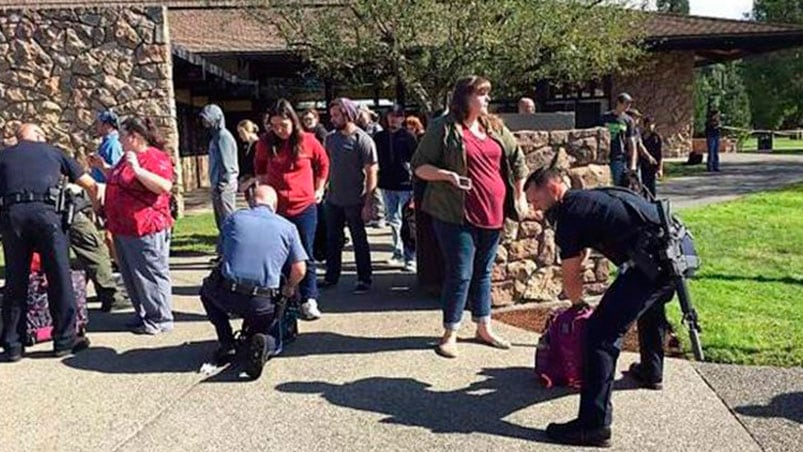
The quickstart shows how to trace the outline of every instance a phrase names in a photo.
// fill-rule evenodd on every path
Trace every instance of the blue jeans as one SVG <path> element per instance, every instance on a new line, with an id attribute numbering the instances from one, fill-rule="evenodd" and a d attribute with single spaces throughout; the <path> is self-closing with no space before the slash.
<path id="1" fill-rule="evenodd" d="M 310 299 L 317 299 L 318 293 L 315 261 L 313 257 L 313 247 L 318 218 L 317 220 L 318 207 L 317 204 L 312 204 L 297 215 L 292 217 L 286 217 L 286 219 L 295 225 L 298 231 L 303 246 L 307 254 L 308 258 L 306 262 L 306 273 L 299 285 L 299 292 L 303 301 Z"/>
<path id="2" fill-rule="evenodd" d="M 719 171 L 719 151 L 720 135 L 708 135 L 706 139 L 708 153 L 707 162 L 707 171 Z"/>
<path id="3" fill-rule="evenodd" d="M 364 222 L 362 216 L 363 205 L 339 206 L 327 202 L 325 207 L 327 228 L 327 257 L 326 264 L 327 268 L 325 280 L 330 283 L 337 283 L 340 277 L 342 269 L 342 252 L 344 245 L 344 227 L 348 226 L 353 244 L 357 269 L 358 281 L 370 284 L 372 280 L 372 267 L 369 246 Z"/>
<path id="4" fill-rule="evenodd" d="M 385 216 L 386 222 L 390 225 L 392 233 L 393 253 L 393 258 L 410 262 L 415 261 L 415 250 L 405 246 L 402 239 L 403 211 L 405 206 L 409 203 L 412 198 L 412 191 L 396 191 L 383 189 L 382 192 L 384 196 L 385 204 Z"/>
<path id="5" fill-rule="evenodd" d="M 611 173 L 612 184 L 615 186 L 626 186 L 624 175 L 627 168 L 626 162 L 623 158 L 621 159 L 617 159 L 611 160 L 609 164 Z"/>
<path id="6" fill-rule="evenodd" d="M 443 323 L 445 329 L 453 331 L 459 329 L 466 303 L 470 299 L 473 320 L 478 323 L 486 323 L 490 321 L 491 305 L 491 277 L 492 267 L 495 260 L 501 231 L 479 228 L 467 223 L 461 225 L 433 219 L 433 226 L 445 261 L 445 275 L 441 297 L 444 318 Z"/>

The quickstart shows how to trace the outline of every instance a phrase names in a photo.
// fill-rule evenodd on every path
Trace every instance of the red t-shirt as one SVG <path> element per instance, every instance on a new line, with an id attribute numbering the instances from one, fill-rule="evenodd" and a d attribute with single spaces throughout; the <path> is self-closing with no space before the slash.
<path id="1" fill-rule="evenodd" d="M 272 154 L 266 139 L 260 139 L 256 146 L 254 161 L 255 174 L 268 182 L 277 192 L 277 213 L 287 217 L 292 217 L 299 214 L 315 202 L 315 179 L 327 179 L 329 171 L 329 160 L 325 150 L 313 134 L 302 132 L 301 148 L 298 158 L 293 158 L 289 143 L 285 142 L 276 155 Z"/>
<path id="2" fill-rule="evenodd" d="M 112 170 L 107 181 L 104 209 L 106 214 L 107 228 L 111 233 L 117 235 L 141 237 L 171 228 L 173 224 L 173 220 L 170 214 L 170 193 L 156 194 L 145 187 L 136 177 L 133 170 L 124 157 Z M 145 151 L 136 155 L 141 167 L 155 174 L 168 180 L 173 180 L 173 169 L 169 156 L 164 152 L 154 147 L 150 147 Z"/>
<path id="3" fill-rule="evenodd" d="M 503 226 L 504 218 L 504 203 L 506 192 L 506 187 L 502 178 L 501 163 L 503 152 L 501 145 L 489 136 L 484 139 L 477 138 L 467 127 L 463 129 L 463 142 L 465 150 L 467 167 L 467 177 L 472 180 L 472 187 L 466 194 L 464 209 L 466 220 L 475 226 L 487 229 L 499 229 Z"/>

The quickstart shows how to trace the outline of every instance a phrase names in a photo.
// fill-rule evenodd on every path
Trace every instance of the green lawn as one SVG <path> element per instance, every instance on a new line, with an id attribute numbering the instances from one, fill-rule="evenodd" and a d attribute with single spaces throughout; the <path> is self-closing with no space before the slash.
<path id="1" fill-rule="evenodd" d="M 781 154 L 803 154 L 803 140 L 795 140 L 789 137 L 774 136 L 773 149 L 772 153 Z M 758 148 L 757 143 L 757 137 L 751 137 L 744 142 L 741 151 L 746 152 L 756 152 Z"/>
<path id="2" fill-rule="evenodd" d="M 174 234 L 172 238 L 171 249 L 174 254 L 213 254 L 218 233 L 212 212 L 203 214 L 189 215 L 179 219 L 176 224 L 173 230 Z"/>
<path id="3" fill-rule="evenodd" d="M 716 362 L 788 366 L 803 366 L 803 213 L 803 183 L 780 191 L 757 194 L 726 204 L 683 210 L 680 215 L 695 234 L 703 266 L 698 276 L 690 283 L 691 291 L 703 330 L 702 339 L 707 360 Z M 679 313 L 677 303 L 671 303 L 670 312 L 676 326 Z M 687 333 L 683 330 L 679 336 L 686 341 Z"/>
<path id="4" fill-rule="evenodd" d="M 703 175 L 706 171 L 706 164 L 690 165 L 685 165 L 684 162 L 668 161 L 664 161 L 664 178 L 671 178 L 692 176 Z"/>

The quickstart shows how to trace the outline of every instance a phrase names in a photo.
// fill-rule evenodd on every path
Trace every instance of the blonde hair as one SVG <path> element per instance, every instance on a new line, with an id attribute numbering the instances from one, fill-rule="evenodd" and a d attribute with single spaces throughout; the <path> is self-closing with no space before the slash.
<path id="1" fill-rule="evenodd" d="M 250 120 L 244 119 L 239 122 L 237 126 L 237 131 L 241 130 L 247 133 L 252 133 L 256 134 L 259 130 L 257 124 Z"/>

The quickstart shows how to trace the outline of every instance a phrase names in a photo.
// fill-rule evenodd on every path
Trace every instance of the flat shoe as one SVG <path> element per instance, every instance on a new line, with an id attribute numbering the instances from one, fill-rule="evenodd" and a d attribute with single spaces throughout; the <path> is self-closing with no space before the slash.
<path id="1" fill-rule="evenodd" d="M 448 358 L 455 358 L 458 356 L 456 343 L 452 343 L 446 342 L 448 343 L 440 343 L 436 346 L 435 350 L 437 354 L 443 357 Z"/>
<path id="2" fill-rule="evenodd" d="M 492 339 L 494 340 L 489 341 L 482 337 L 478 335 L 475 337 L 476 341 L 489 346 L 500 349 L 507 350 L 511 348 L 510 342 L 503 339 L 497 338 Z"/>

